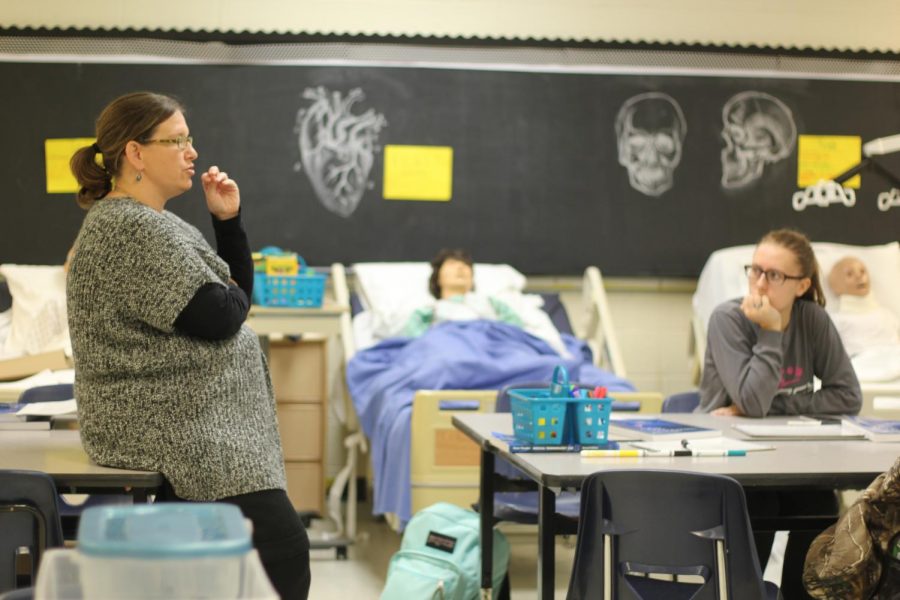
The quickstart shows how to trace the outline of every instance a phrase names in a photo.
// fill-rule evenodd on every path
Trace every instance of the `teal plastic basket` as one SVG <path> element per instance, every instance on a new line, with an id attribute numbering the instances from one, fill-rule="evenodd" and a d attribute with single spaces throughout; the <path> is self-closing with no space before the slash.
<path id="1" fill-rule="evenodd" d="M 521 442 L 536 445 L 580 444 L 585 445 L 603 444 L 607 441 L 612 398 L 574 398 L 569 396 L 568 375 L 564 367 L 556 367 L 549 389 L 514 389 L 509 392 L 511 410 L 513 418 L 513 434 Z"/>
<path id="2" fill-rule="evenodd" d="M 322 306 L 327 276 L 319 273 L 308 267 L 302 257 L 298 256 L 299 270 L 298 275 L 268 275 L 264 273 L 254 273 L 253 301 L 256 305 L 282 307 L 305 307 L 314 308 Z"/>

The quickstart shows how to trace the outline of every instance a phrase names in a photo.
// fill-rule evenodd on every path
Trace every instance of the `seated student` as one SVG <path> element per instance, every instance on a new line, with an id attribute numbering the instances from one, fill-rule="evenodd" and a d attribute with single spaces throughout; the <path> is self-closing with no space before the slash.
<path id="1" fill-rule="evenodd" d="M 701 402 L 696 411 L 722 415 L 744 415 L 754 417 L 784 414 L 847 414 L 860 412 L 862 397 L 858 381 L 837 331 L 824 309 L 825 300 L 821 287 L 817 262 L 809 240 L 799 232 L 782 229 L 767 233 L 759 242 L 754 252 L 752 264 L 745 266 L 749 288 L 747 297 L 726 302 L 717 307 L 710 318 L 704 371 L 700 386 Z M 821 390 L 814 390 L 814 376 L 821 380 Z"/>
<path id="2" fill-rule="evenodd" d="M 870 276 L 864 263 L 856 257 L 848 256 L 838 261 L 829 273 L 828 282 L 831 289 L 839 299 L 839 306 L 837 312 L 833 314 L 833 320 L 850 357 L 858 355 L 868 349 L 878 346 L 891 346 L 900 344 L 900 320 L 887 309 L 880 305 L 871 292 Z"/>
<path id="3" fill-rule="evenodd" d="M 717 307 L 710 318 L 704 371 L 700 386 L 701 401 L 697 411 L 720 415 L 744 415 L 754 417 L 789 414 L 858 413 L 863 403 L 860 386 L 834 325 L 824 309 L 825 300 L 821 286 L 816 258 L 808 239 L 797 231 L 781 229 L 766 233 L 758 243 L 751 264 L 745 267 L 749 289 L 746 297 L 725 302 Z M 748 510 L 752 516 L 783 516 L 799 514 L 836 514 L 837 502 L 833 492 L 828 490 L 799 491 L 786 493 L 761 491 L 747 493 Z M 785 550 L 781 587 L 784 598 L 807 598 L 801 579 L 803 560 L 813 536 L 806 532 L 792 532 Z M 754 535 L 761 564 L 765 564 L 775 532 L 761 530 Z M 814 390 L 813 377 L 821 379 L 821 390 Z"/>
<path id="4" fill-rule="evenodd" d="M 530 310 L 525 314 L 521 315 L 510 307 L 507 303 L 495 297 L 477 293 L 474 289 L 473 262 L 469 253 L 461 249 L 443 249 L 431 260 L 432 272 L 429 281 L 429 290 L 436 300 L 432 303 L 414 311 L 403 328 L 403 336 L 417 337 L 423 334 L 433 325 L 447 321 L 486 319 L 499 321 L 522 328 L 533 335 L 546 341 L 557 353 L 566 356 L 567 352 L 558 332 L 544 313 L 538 309 Z"/>

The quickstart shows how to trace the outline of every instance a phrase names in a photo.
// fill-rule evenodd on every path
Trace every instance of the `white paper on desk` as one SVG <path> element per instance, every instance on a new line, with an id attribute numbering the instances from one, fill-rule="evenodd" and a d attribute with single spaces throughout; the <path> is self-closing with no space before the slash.
<path id="1" fill-rule="evenodd" d="M 734 429 L 752 437 L 772 439 L 809 439 L 822 438 L 827 439 L 854 438 L 858 439 L 864 437 L 856 434 L 849 434 L 842 429 L 842 425 L 838 424 L 814 425 L 789 425 L 783 424 L 761 425 L 751 425 L 733 425 Z"/>
<path id="2" fill-rule="evenodd" d="M 26 404 L 23 408 L 19 410 L 16 414 L 22 416 L 57 416 L 71 414 L 75 413 L 77 409 L 76 399 L 67 399 L 69 400 L 38 402 Z"/>
<path id="3" fill-rule="evenodd" d="M 775 446 L 721 436 L 723 437 L 704 438 L 688 440 L 688 449 L 695 450 L 734 450 L 753 451 L 774 450 Z M 663 441 L 651 441 L 629 442 L 629 446 L 656 452 L 679 450 L 684 449 L 680 440 L 665 440 Z"/>

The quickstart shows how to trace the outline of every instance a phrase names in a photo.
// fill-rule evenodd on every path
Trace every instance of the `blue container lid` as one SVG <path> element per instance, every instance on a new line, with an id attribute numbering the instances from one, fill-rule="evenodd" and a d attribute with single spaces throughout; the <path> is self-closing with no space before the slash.
<path id="1" fill-rule="evenodd" d="M 193 558 L 241 555 L 252 549 L 249 532 L 239 508 L 234 505 L 218 503 L 160 503 L 162 504 L 102 506 L 85 509 L 80 518 L 77 539 L 79 551 L 86 555 L 129 558 Z"/>

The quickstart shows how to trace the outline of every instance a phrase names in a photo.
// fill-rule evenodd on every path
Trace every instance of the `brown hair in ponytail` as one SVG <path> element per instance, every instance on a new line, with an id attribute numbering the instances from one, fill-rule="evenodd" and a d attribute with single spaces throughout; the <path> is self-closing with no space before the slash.
<path id="1" fill-rule="evenodd" d="M 809 239 L 801 232 L 790 229 L 778 229 L 768 233 L 761 238 L 758 245 L 767 242 L 772 243 L 787 249 L 793 253 L 800 267 L 803 277 L 811 278 L 811 285 L 800 299 L 813 301 L 824 308 L 826 301 L 820 280 L 821 278 L 818 263 Z"/>
<path id="2" fill-rule="evenodd" d="M 116 98 L 104 108 L 96 122 L 96 144 L 78 149 L 70 161 L 70 168 L 80 187 L 76 199 L 81 207 L 87 209 L 97 200 L 107 195 L 113 189 L 113 179 L 119 175 L 125 147 L 129 141 L 142 141 L 150 139 L 157 126 L 177 112 L 185 112 L 179 101 L 169 96 L 148 92 L 135 92 Z M 100 153 L 102 165 L 95 158 Z"/>

